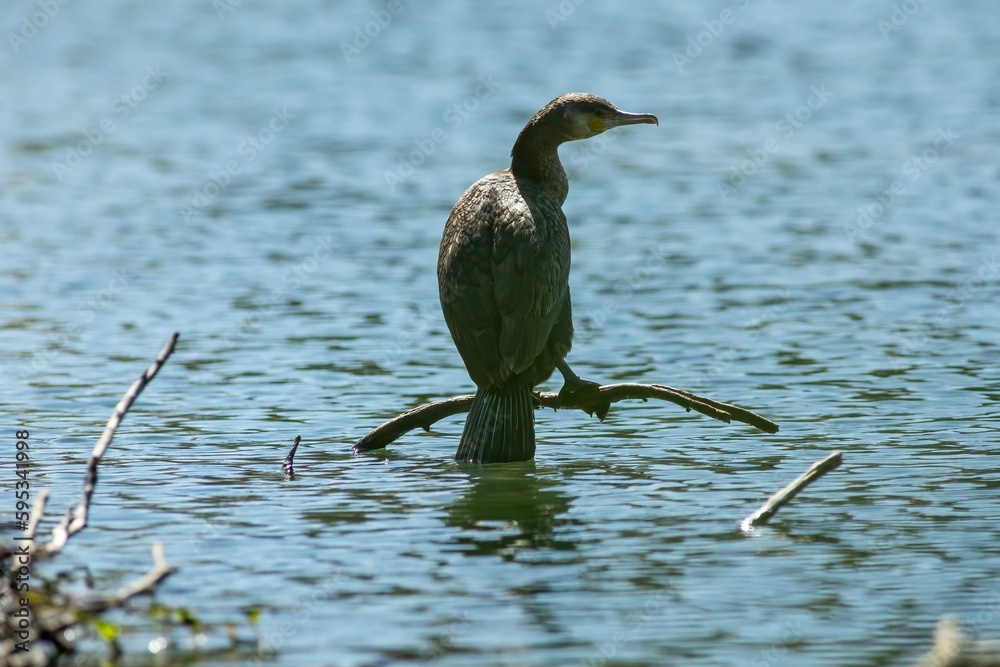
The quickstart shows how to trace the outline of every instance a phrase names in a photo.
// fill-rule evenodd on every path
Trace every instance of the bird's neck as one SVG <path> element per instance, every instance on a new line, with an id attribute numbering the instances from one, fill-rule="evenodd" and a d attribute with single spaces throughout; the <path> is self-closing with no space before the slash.
<path id="1" fill-rule="evenodd" d="M 525 128 L 515 143 L 512 152 L 511 172 L 517 180 L 523 179 L 532 181 L 539 187 L 549 192 L 561 206 L 568 194 L 568 181 L 566 173 L 559 159 L 558 152 L 559 142 L 548 140 L 543 132 L 531 132 L 532 128 Z"/>

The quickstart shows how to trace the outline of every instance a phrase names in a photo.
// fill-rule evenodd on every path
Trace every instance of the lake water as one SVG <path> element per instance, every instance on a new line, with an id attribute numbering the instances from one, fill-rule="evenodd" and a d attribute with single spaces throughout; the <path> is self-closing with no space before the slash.
<path id="1" fill-rule="evenodd" d="M 954 613 L 971 636 L 1000 637 L 1000 149 L 1000 5 L 981 1 L 620 3 L 597 2 L 185 2 L 108 2 L 7 2 L 0 14 L 5 39 L 0 54 L 0 300 L 0 404 L 12 453 L 15 428 L 31 429 L 32 490 L 52 489 L 48 526 L 79 495 L 85 461 L 113 406 L 174 330 L 182 332 L 178 350 L 129 413 L 103 463 L 89 527 L 46 572 L 87 566 L 98 590 L 110 589 L 145 572 L 155 539 L 180 571 L 163 585 L 158 599 L 253 637 L 242 614 L 260 606 L 259 633 L 273 665 L 908 665 L 927 649 L 938 617 Z M 472 468 L 452 462 L 463 419 L 454 417 L 372 455 L 354 456 L 351 443 L 397 411 L 473 389 L 440 316 L 434 271 L 440 234 L 452 203 L 480 176 L 504 167 L 523 122 L 551 98 L 573 89 L 598 93 L 629 111 L 657 113 L 660 127 L 642 126 L 566 147 L 577 340 L 569 361 L 582 376 L 603 381 L 660 382 L 754 409 L 782 425 L 776 436 L 710 420 L 665 403 L 619 402 L 603 424 L 578 412 L 538 412 L 535 462 Z M 845 461 L 749 537 L 738 533 L 737 522 L 814 461 L 839 448 Z M 220 629 L 207 637 L 199 665 L 255 664 L 253 651 L 213 652 L 228 645 Z M 135 653 L 152 638 L 142 614 L 118 617 Z M 279 465 L 295 434 L 302 434 L 295 481 L 283 481 Z M 13 513 L 13 468 L 5 465 L 3 495 Z"/>

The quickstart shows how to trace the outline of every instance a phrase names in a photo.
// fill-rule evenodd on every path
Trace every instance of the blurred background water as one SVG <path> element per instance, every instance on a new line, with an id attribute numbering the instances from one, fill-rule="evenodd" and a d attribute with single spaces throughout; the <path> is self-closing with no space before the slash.
<path id="1" fill-rule="evenodd" d="M 129 414 L 102 465 L 90 526 L 75 539 L 60 564 L 89 568 L 98 588 L 109 589 L 145 571 L 154 539 L 181 570 L 162 587 L 161 602 L 192 609 L 208 623 L 241 622 L 244 610 L 261 605 L 260 635 L 274 665 L 906 665 L 926 650 L 936 619 L 952 612 L 972 636 L 1000 636 L 1000 355 L 998 186 L 1000 182 L 1000 5 L 980 1 L 614 3 L 595 0 L 485 3 L 190 0 L 43 3 L 18 0 L 0 10 L 0 248 L 0 404 L 12 453 L 15 429 L 31 429 L 33 489 L 51 488 L 53 515 L 78 497 L 86 457 L 117 399 L 175 329 L 183 333 L 177 352 Z M 352 441 L 403 408 L 472 389 L 439 313 L 434 267 L 441 230 L 453 202 L 479 176 L 507 166 L 510 146 L 526 119 L 553 97 L 571 90 L 594 92 L 631 111 L 657 113 L 661 122 L 566 146 L 577 341 L 570 359 L 582 376 L 607 381 L 663 382 L 758 410 L 782 424 L 774 436 L 692 415 L 666 404 L 618 403 L 604 424 L 578 413 L 537 412 L 538 453 L 535 462 L 471 469 L 451 462 L 463 420 L 454 417 L 372 456 L 353 456 Z M 752 537 L 738 535 L 736 522 L 811 463 L 836 448 L 846 461 Z M 279 465 L 295 433 L 303 436 L 295 482 L 283 482 Z M 141 617 L 123 617 L 136 652 L 149 640 Z M 13 472 L 1 484 L 12 513 Z M 208 654 L 198 664 L 231 664 L 225 655 Z"/>

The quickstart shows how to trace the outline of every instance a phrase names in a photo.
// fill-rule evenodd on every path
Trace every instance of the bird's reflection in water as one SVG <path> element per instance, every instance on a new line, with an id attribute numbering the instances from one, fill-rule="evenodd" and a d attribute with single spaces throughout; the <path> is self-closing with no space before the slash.
<path id="1" fill-rule="evenodd" d="M 446 524 L 464 529 L 456 535 L 455 542 L 470 555 L 498 555 L 510 561 L 521 552 L 546 549 L 575 550 L 575 543 L 557 536 L 557 528 L 566 524 L 558 517 L 569 509 L 572 498 L 557 489 L 558 483 L 538 476 L 535 462 L 528 462 L 492 465 L 469 470 L 469 489 L 449 509 Z"/>

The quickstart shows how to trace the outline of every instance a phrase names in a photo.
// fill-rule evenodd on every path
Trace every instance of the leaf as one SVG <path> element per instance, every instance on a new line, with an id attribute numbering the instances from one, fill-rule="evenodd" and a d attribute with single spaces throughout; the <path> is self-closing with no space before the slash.
<path id="1" fill-rule="evenodd" d="M 247 609 L 245 613 L 247 619 L 251 626 L 256 626 L 259 621 L 261 614 L 261 607 L 256 605 L 255 605 Z"/>
<path id="2" fill-rule="evenodd" d="M 120 627 L 116 624 L 107 622 L 100 619 L 95 619 L 93 623 L 99 635 L 107 644 L 112 645 L 116 643 L 120 633 Z"/>

